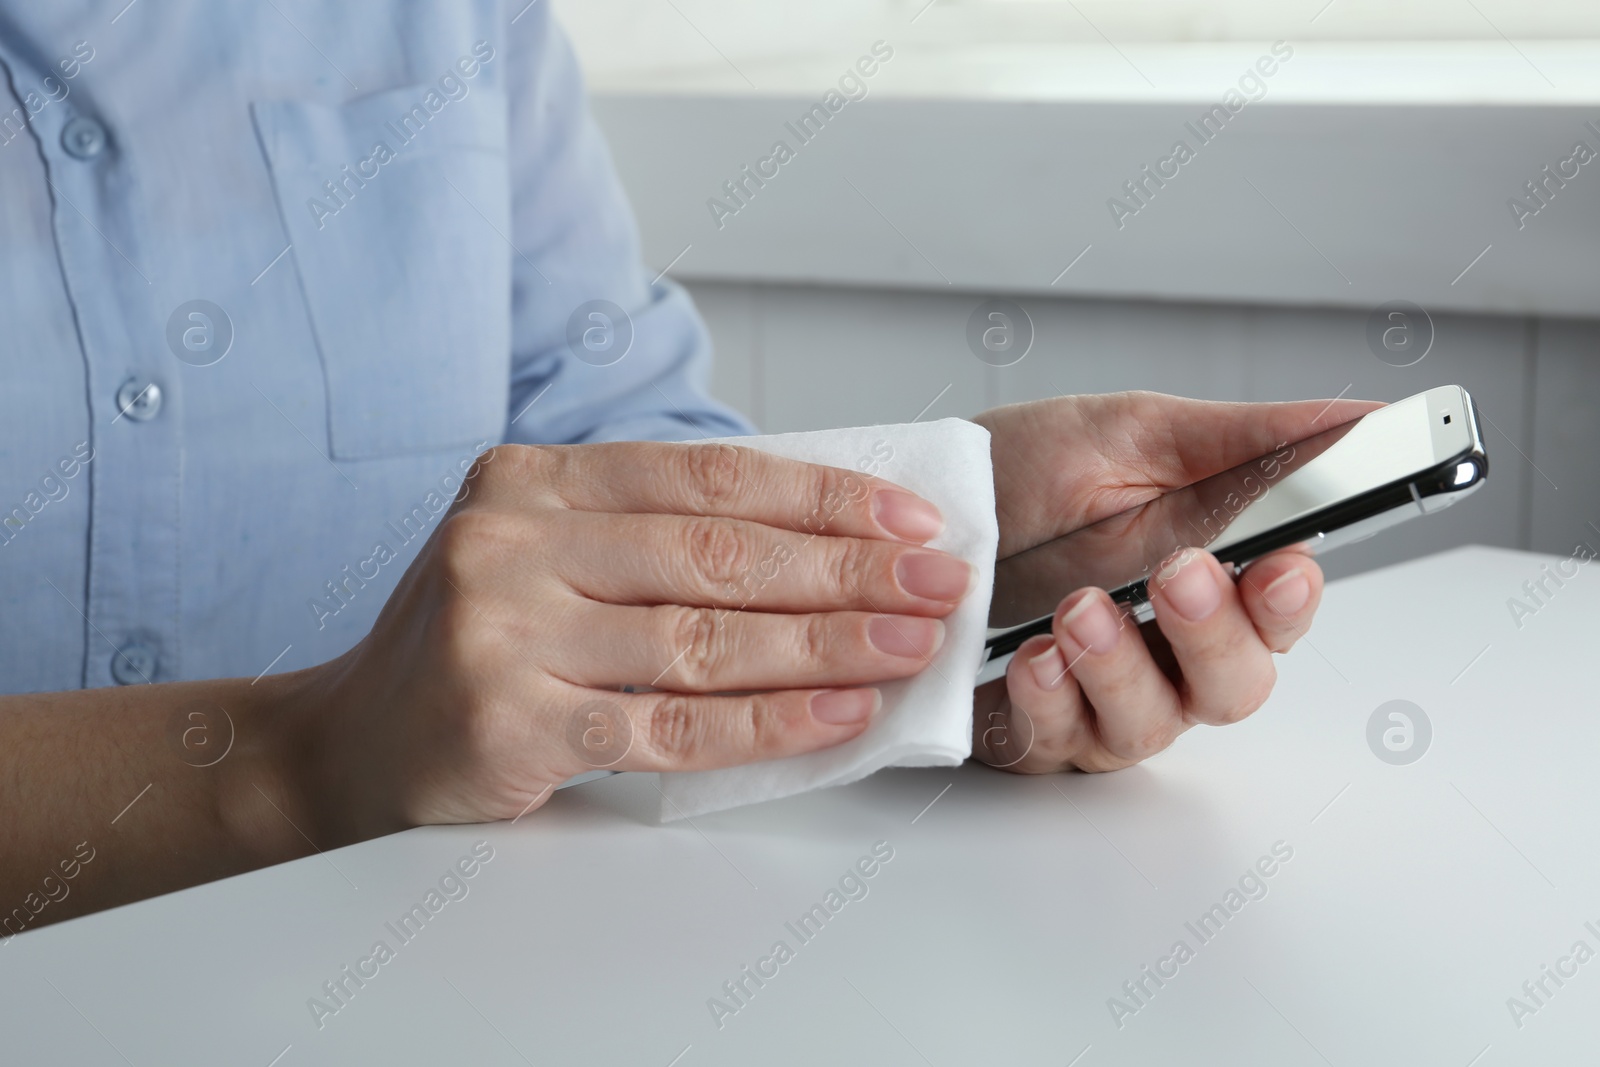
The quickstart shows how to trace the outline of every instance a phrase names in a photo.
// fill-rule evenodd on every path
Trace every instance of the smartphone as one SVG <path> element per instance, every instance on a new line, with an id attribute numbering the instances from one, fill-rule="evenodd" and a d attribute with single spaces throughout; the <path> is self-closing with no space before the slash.
<path id="1" fill-rule="evenodd" d="M 1121 610 L 1142 624 L 1154 618 L 1147 582 L 1160 579 L 1158 569 L 1181 547 L 1210 550 L 1235 576 L 1257 558 L 1294 545 L 1315 553 L 1364 539 L 1387 527 L 1446 508 L 1479 488 L 1487 478 L 1488 464 L 1474 401 L 1463 388 L 1451 385 L 1430 389 L 1314 435 L 998 562 L 979 684 L 1003 677 L 1012 654 L 1029 637 L 1050 632 L 1055 609 L 1067 594 L 1086 585 L 1104 588 Z"/>

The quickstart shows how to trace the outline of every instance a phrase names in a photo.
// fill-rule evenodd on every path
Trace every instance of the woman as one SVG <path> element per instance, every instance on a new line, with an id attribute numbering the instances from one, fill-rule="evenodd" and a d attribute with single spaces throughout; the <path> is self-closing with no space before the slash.
<path id="1" fill-rule="evenodd" d="M 943 522 L 930 503 L 872 479 L 755 604 L 725 618 L 727 575 L 794 531 L 845 473 L 696 440 L 750 429 L 702 391 L 709 345 L 686 294 L 640 269 L 633 223 L 548 4 L 394 4 L 394 18 L 317 0 L 264 5 L 78 3 L 0 12 L 0 294 L 9 331 L 0 415 L 0 593 L 7 607 L 0 670 L 1 899 L 35 900 L 39 873 L 72 862 L 75 892 L 56 905 L 12 913 L 22 925 L 51 921 L 423 823 L 520 817 L 586 764 L 567 736 L 598 698 L 628 717 L 635 740 L 617 770 L 697 770 L 809 751 L 855 737 L 878 709 L 876 684 L 917 672 L 942 640 L 942 619 L 968 591 L 970 567 L 924 546 Z M 1095 589 L 1066 597 L 1052 633 L 1024 645 L 1006 679 L 977 694 L 977 753 L 993 725 L 1025 712 L 1035 741 L 1014 771 L 1113 770 L 1157 752 L 1190 724 L 1234 722 L 1259 706 L 1273 683 L 1272 657 L 1308 626 L 1322 587 L 1316 564 L 1290 552 L 1261 561 L 1238 588 L 1201 552 L 1156 593 L 1157 618 L 1172 655 L 1160 662 Z M 1228 405 L 1128 394 L 1004 407 L 979 418 L 992 431 L 1002 557 L 1354 415 L 1363 404 Z M 621 694 L 618 686 L 652 680 L 658 693 Z"/>

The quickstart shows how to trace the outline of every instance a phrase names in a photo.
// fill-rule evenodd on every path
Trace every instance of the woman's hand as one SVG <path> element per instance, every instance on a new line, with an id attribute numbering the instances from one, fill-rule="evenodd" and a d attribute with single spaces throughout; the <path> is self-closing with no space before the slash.
<path id="1" fill-rule="evenodd" d="M 1196 722 L 1219 725 L 1240 721 L 1262 705 L 1276 680 L 1273 652 L 1286 652 L 1310 625 L 1322 592 L 1322 573 L 1310 556 L 1291 550 L 1277 552 L 1249 566 L 1236 584 L 1209 553 L 1188 548 L 1162 564 L 1150 584 L 1157 628 L 1146 639 L 1099 588 L 1079 589 L 1066 596 L 1055 613 L 1051 635 L 1032 638 L 1017 649 L 1005 679 L 980 687 L 975 696 L 973 751 L 983 761 L 1022 773 L 1113 770 L 1132 765 L 1160 751 Z M 1214 403 L 1146 393 L 1056 398 L 998 409 L 976 419 L 992 431 L 1001 559 L 1354 418 L 1379 405 L 1361 401 L 1316 401 L 1270 404 Z"/>
<path id="2" fill-rule="evenodd" d="M 481 469 L 400 582 L 368 637 L 344 657 L 314 671 L 291 727 L 303 756 L 299 786 L 323 847 L 417 824 L 514 818 L 543 802 L 561 781 L 595 767 L 655 771 L 699 770 L 781 757 L 836 745 L 860 734 L 881 702 L 872 684 L 915 674 L 942 645 L 945 617 L 971 588 L 973 567 L 922 545 L 943 527 L 938 511 L 922 498 L 860 473 L 785 460 L 739 446 L 631 443 L 559 447 L 500 446 L 479 459 Z"/>
<path id="3" fill-rule="evenodd" d="M 173 890 L 416 825 L 515 818 L 547 800 L 558 783 L 592 768 L 687 771 L 817 750 L 858 736 L 879 706 L 877 683 L 917 673 L 943 642 L 945 617 L 973 584 L 973 567 L 923 545 L 943 527 L 936 508 L 910 493 L 860 473 L 785 460 L 737 446 L 642 443 L 559 447 L 500 446 L 481 456 L 463 491 L 386 602 L 370 634 L 343 656 L 310 669 L 263 676 L 0 697 L 0 804 L 18 816 L 0 823 L 0 891 L 44 923 Z M 70 896 L 43 905 L 39 878 L 77 856 Z"/>

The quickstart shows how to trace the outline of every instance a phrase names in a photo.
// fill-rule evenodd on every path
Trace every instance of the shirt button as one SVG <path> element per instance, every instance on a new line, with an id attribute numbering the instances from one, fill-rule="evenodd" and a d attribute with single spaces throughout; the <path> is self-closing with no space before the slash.
<path id="1" fill-rule="evenodd" d="M 127 380 L 119 389 L 116 395 L 116 402 L 119 412 L 136 421 L 148 421 L 158 414 L 162 404 L 163 395 L 159 385 L 152 381 L 142 381 L 136 378 Z"/>
<path id="2" fill-rule="evenodd" d="M 97 120 L 84 116 L 78 116 L 68 120 L 63 129 L 61 139 L 63 147 L 68 154 L 79 160 L 90 160 L 104 152 L 108 140 L 106 130 Z"/>
<path id="3" fill-rule="evenodd" d="M 145 683 L 153 680 L 157 669 L 158 659 L 153 649 L 141 642 L 132 642 L 121 648 L 113 657 L 111 663 L 111 675 L 118 685 L 129 685 Z"/>

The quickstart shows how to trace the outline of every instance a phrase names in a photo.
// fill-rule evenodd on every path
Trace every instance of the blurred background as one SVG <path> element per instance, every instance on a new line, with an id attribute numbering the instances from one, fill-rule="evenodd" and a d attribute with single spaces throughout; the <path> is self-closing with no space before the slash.
<path id="1" fill-rule="evenodd" d="M 1470 542 L 1569 553 L 1579 541 L 1600 544 L 1600 160 L 1600 6 L 1589 0 L 1409 0 L 817 0 L 801 6 L 762 0 L 557 0 L 556 14 L 572 35 L 642 230 L 647 263 L 692 290 L 717 345 L 714 391 L 770 432 L 972 414 L 997 404 L 1067 393 L 1146 389 L 1233 401 L 1348 396 L 1394 399 L 1452 381 L 1472 391 L 1485 418 L 1492 473 L 1486 489 L 1444 517 L 1412 524 L 1329 558 L 1335 575 Z M 995 349 L 973 322 L 1006 324 Z"/>

